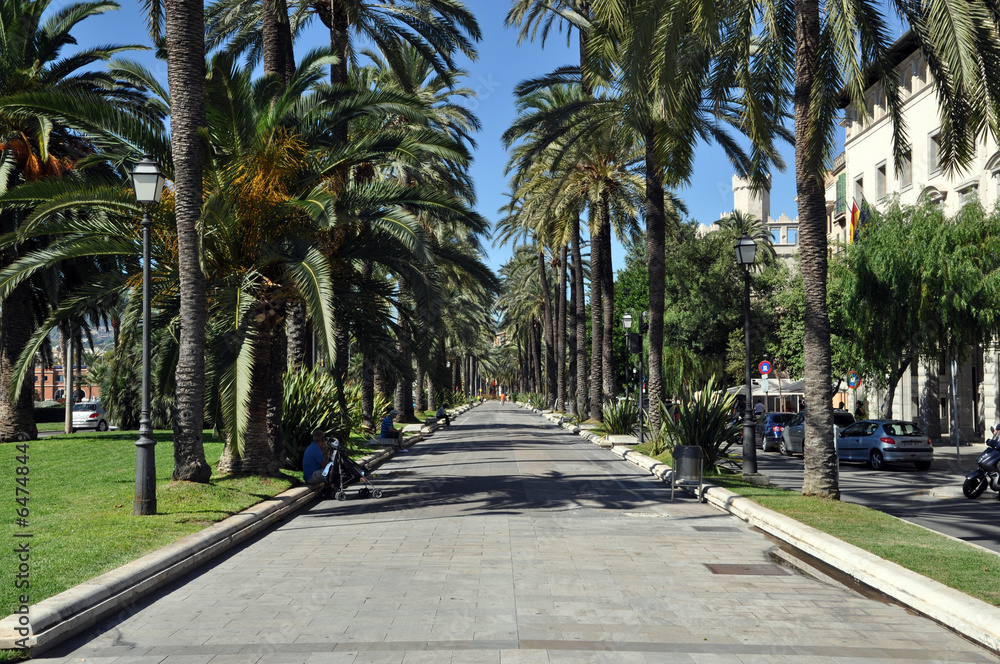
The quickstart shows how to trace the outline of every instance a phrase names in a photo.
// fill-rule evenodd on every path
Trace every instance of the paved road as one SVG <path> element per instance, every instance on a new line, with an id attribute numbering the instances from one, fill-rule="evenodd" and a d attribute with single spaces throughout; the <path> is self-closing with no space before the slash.
<path id="1" fill-rule="evenodd" d="M 933 467 L 927 472 L 917 472 L 912 464 L 891 464 L 883 471 L 873 471 L 863 464 L 850 462 L 842 463 L 840 479 L 842 499 L 871 507 L 929 528 L 979 545 L 1000 553 L 1000 504 L 998 494 L 987 490 L 978 500 L 968 500 L 962 495 L 961 487 L 965 474 L 975 467 L 975 459 L 985 447 L 981 444 L 961 448 L 961 460 L 957 459 L 955 447 L 936 447 Z M 776 485 L 801 491 L 803 475 L 801 456 L 784 457 L 776 453 L 758 451 L 758 468 Z"/>
<path id="2" fill-rule="evenodd" d="M 881 603 L 770 564 L 767 553 L 774 545 L 742 522 L 685 496 L 670 504 L 668 488 L 612 454 L 515 407 L 488 404 L 457 418 L 453 426 L 382 467 L 383 500 L 324 501 L 214 564 L 166 588 L 125 615 L 104 624 L 38 661 L 115 663 L 328 662 L 359 664 L 597 662 L 870 664 L 892 662 L 999 662 L 990 653 L 897 606 Z M 728 575 L 713 573 L 708 564 L 759 565 Z"/>

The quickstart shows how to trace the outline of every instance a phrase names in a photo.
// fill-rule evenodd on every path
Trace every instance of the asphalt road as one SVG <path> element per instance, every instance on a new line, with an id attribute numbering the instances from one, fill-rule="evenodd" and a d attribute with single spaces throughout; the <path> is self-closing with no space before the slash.
<path id="1" fill-rule="evenodd" d="M 961 461 L 957 460 L 955 447 L 935 447 L 935 461 L 929 471 L 919 472 L 910 464 L 889 464 L 884 471 L 874 471 L 861 463 L 841 462 L 840 485 L 843 500 L 877 509 L 936 531 L 974 543 L 1000 553 L 1000 501 L 997 494 L 988 490 L 977 500 L 967 500 L 960 490 L 965 474 L 975 467 L 975 459 L 986 446 L 979 444 L 961 448 Z M 783 457 L 778 452 L 763 452 L 757 449 L 758 470 L 769 477 L 774 485 L 801 491 L 803 474 L 802 456 Z"/>

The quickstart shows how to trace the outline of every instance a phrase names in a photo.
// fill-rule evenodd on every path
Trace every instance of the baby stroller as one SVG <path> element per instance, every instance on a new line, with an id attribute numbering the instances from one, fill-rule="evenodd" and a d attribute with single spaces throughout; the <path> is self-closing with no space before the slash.
<path id="1" fill-rule="evenodd" d="M 329 442 L 332 450 L 331 461 L 324 470 L 325 483 L 324 494 L 331 495 L 340 501 L 346 500 L 346 494 L 344 488 L 358 481 L 363 485 L 358 492 L 358 498 L 366 498 L 370 496 L 377 498 L 382 498 L 382 491 L 374 486 L 369 478 L 365 477 L 365 471 L 352 461 L 340 445 L 336 437 Z"/>

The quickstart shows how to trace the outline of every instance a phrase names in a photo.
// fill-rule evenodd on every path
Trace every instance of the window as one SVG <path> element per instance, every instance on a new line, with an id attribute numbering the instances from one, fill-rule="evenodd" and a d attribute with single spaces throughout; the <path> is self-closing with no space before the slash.
<path id="1" fill-rule="evenodd" d="M 855 179 L 854 186 L 854 202 L 859 205 L 864 199 L 864 187 L 863 176 L 859 176 Z"/>
<path id="2" fill-rule="evenodd" d="M 877 166 L 876 173 L 876 199 L 880 200 L 886 196 L 886 162 L 883 162 Z"/>
<path id="3" fill-rule="evenodd" d="M 929 137 L 928 152 L 928 174 L 933 175 L 940 170 L 940 160 L 941 134 L 938 132 L 933 134 Z"/>
<path id="4" fill-rule="evenodd" d="M 771 240 L 773 244 L 781 244 L 781 235 L 780 228 L 774 228 L 770 230 L 771 236 Z"/>
<path id="5" fill-rule="evenodd" d="M 902 191 L 912 186 L 912 149 L 907 149 L 903 156 L 900 174 L 900 185 Z"/>
<path id="6" fill-rule="evenodd" d="M 958 189 L 959 199 L 959 204 L 963 206 L 967 204 L 978 200 L 978 184 L 972 184 Z"/>
<path id="7" fill-rule="evenodd" d="M 787 243 L 793 245 L 797 244 L 797 228 L 789 227 L 787 230 Z"/>

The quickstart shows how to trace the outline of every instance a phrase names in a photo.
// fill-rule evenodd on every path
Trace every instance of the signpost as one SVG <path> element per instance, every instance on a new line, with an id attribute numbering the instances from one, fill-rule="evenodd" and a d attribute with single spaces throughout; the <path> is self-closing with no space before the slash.
<path id="1" fill-rule="evenodd" d="M 856 371 L 849 371 L 847 374 L 847 382 L 848 386 L 852 389 L 857 389 L 861 382 L 859 375 Z"/>

